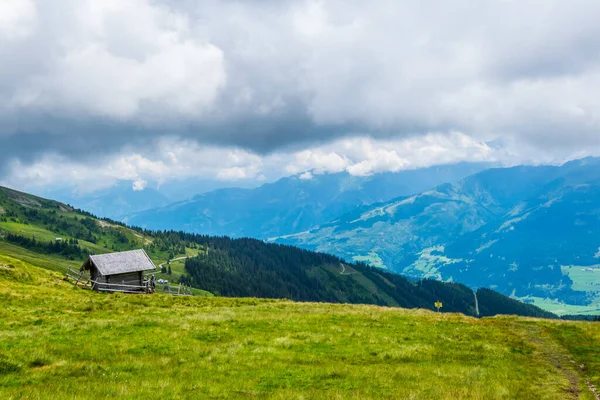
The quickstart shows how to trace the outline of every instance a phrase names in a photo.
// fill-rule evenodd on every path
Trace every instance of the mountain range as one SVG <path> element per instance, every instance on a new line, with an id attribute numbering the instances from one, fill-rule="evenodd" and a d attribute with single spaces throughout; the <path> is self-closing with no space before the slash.
<path id="1" fill-rule="evenodd" d="M 122 220 L 131 225 L 153 230 L 171 229 L 185 232 L 234 237 L 251 237 L 335 255 L 351 262 L 359 262 L 407 275 L 415 279 L 427 278 L 465 283 L 472 288 L 489 287 L 502 293 L 528 301 L 559 313 L 600 312 L 600 163 L 600 158 L 587 158 L 555 166 L 520 166 L 509 168 L 490 168 L 490 164 L 461 164 L 361 177 L 343 173 L 288 177 L 256 188 L 224 188 L 200 194 L 188 200 L 128 215 Z M 95 200 L 99 205 L 120 199 L 112 192 Z M 143 201 L 130 201 L 131 206 L 143 206 Z M 165 202 L 158 196 L 153 197 L 159 202 Z"/>
<path id="2" fill-rule="evenodd" d="M 236 237 L 251 237 L 265 239 L 270 237 L 300 232 L 317 226 L 361 206 L 389 200 L 399 196 L 415 194 L 445 182 L 453 182 L 490 167 L 489 163 L 461 163 L 392 173 L 383 173 L 370 176 L 354 176 L 347 173 L 309 175 L 311 179 L 303 179 L 306 175 L 291 176 L 253 189 L 225 188 L 198 195 L 189 200 L 174 203 L 167 206 L 128 215 L 122 220 L 129 224 L 149 229 L 171 229 L 189 232 Z"/>
<path id="3" fill-rule="evenodd" d="M 171 180 L 160 184 L 156 182 L 148 182 L 141 187 L 137 187 L 129 180 L 121 180 L 109 187 L 90 191 L 80 191 L 69 188 L 50 188 L 33 193 L 42 197 L 55 199 L 62 202 L 87 211 L 102 218 L 110 218 L 116 220 L 120 220 L 130 214 L 156 208 L 164 207 L 170 204 L 188 199 L 195 195 L 204 193 L 227 187 L 227 183 L 215 180 L 194 178 L 179 180 Z M 238 181 L 235 185 L 240 188 L 252 188 L 257 186 L 252 182 Z"/>
<path id="4" fill-rule="evenodd" d="M 588 158 L 567 163 L 561 166 L 522 166 L 510 168 L 493 168 L 473 175 L 453 184 L 446 183 L 416 195 L 400 197 L 389 201 L 356 209 L 314 229 L 299 233 L 272 238 L 271 241 L 334 254 L 352 260 L 361 261 L 416 277 L 433 277 L 441 280 L 462 282 L 472 287 L 488 286 L 508 295 L 536 298 L 555 298 L 571 304 L 597 304 L 600 285 L 600 158 Z"/>
<path id="5" fill-rule="evenodd" d="M 60 189 L 48 190 L 38 194 L 48 198 L 52 198 L 78 208 L 83 209 L 95 215 L 118 220 L 128 214 L 153 208 L 165 206 L 171 203 L 171 199 L 155 189 L 147 187 L 140 190 L 135 190 L 132 186 L 131 182 L 125 181 L 121 181 L 113 186 L 87 193 L 80 193 L 74 192 L 68 189 Z"/>

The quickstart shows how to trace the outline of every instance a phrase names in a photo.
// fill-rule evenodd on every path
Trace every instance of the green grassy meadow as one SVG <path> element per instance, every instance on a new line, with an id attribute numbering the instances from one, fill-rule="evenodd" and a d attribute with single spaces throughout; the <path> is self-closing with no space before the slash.
<path id="1" fill-rule="evenodd" d="M 565 315 L 592 315 L 590 316 L 600 315 L 600 295 L 597 294 L 600 287 L 600 268 L 593 266 L 562 266 L 561 268 L 563 275 L 567 275 L 573 282 L 573 289 L 588 292 L 592 298 L 590 304 L 586 305 L 576 305 L 566 304 L 555 299 L 536 297 L 530 296 L 519 299 L 522 301 L 530 300 L 535 305 L 543 309 L 554 313 L 560 316 Z"/>
<path id="2" fill-rule="evenodd" d="M 600 314 L 600 297 L 596 297 L 591 304 L 583 306 L 566 304 L 555 299 L 535 297 L 531 296 L 528 297 L 520 298 L 521 301 L 533 301 L 533 304 L 543 309 L 560 316 L 567 315 L 583 315 L 596 316 Z"/>
<path id="3" fill-rule="evenodd" d="M 597 266 L 562 266 L 561 269 L 563 274 L 568 276 L 573 280 L 573 289 L 591 292 L 596 292 L 600 291 L 600 268 Z"/>
<path id="4" fill-rule="evenodd" d="M 0 256 L 0 399 L 162 398 L 269 399 L 372 399 L 390 398 L 413 399 L 570 399 L 594 399 L 590 385 L 600 386 L 600 361 L 596 355 L 600 344 L 600 324 L 508 317 L 476 319 L 457 314 L 372 306 L 316 303 L 298 303 L 282 300 L 182 297 L 163 295 L 139 295 L 99 294 L 75 288 L 55 272 L 39 268 L 15 254 Z"/>

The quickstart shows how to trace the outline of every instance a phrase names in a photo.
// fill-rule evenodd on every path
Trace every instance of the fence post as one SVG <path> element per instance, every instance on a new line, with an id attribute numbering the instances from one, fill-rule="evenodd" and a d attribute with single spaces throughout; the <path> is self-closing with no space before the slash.
<path id="1" fill-rule="evenodd" d="M 78 283 L 82 276 L 83 272 L 80 271 L 80 272 L 75 283 L 75 285 L 76 287 Z"/>

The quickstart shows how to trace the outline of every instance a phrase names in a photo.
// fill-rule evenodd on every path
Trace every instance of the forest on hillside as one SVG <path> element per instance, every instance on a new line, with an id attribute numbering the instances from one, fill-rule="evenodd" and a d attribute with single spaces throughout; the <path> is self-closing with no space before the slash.
<path id="1" fill-rule="evenodd" d="M 335 256 L 304 250 L 291 246 L 272 244 L 249 238 L 237 239 L 196 235 L 195 239 L 208 248 L 207 252 L 186 261 L 186 270 L 189 276 L 183 278 L 186 283 L 225 296 L 248 296 L 266 298 L 286 298 L 298 301 L 361 303 L 416 308 L 435 309 L 434 301 L 442 301 L 444 311 L 475 315 L 475 296 L 472 290 L 464 285 L 430 280 L 411 281 L 400 275 L 362 264 L 350 264 Z M 514 300 L 493 291 L 481 289 L 477 292 L 480 316 L 503 314 L 514 314 L 538 317 L 555 318 L 554 314 L 542 310 L 537 307 Z"/>

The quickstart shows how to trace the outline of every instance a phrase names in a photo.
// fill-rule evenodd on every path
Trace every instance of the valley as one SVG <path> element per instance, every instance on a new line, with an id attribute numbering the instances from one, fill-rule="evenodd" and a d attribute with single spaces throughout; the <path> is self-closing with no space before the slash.
<path id="1" fill-rule="evenodd" d="M 331 253 L 347 259 L 366 261 L 373 265 L 419 278 L 425 277 L 464 283 L 472 288 L 487 287 L 521 299 L 536 298 L 536 304 L 556 311 L 554 304 L 561 303 L 561 313 L 597 314 L 600 291 L 595 274 L 570 273 L 567 266 L 579 266 L 584 269 L 596 267 L 600 233 L 600 207 L 600 159 L 588 158 L 557 166 L 523 167 L 490 169 L 471 176 L 455 184 L 444 184 L 423 193 L 356 209 L 317 228 L 300 233 L 271 238 L 271 242 L 290 244 L 313 250 Z"/>

